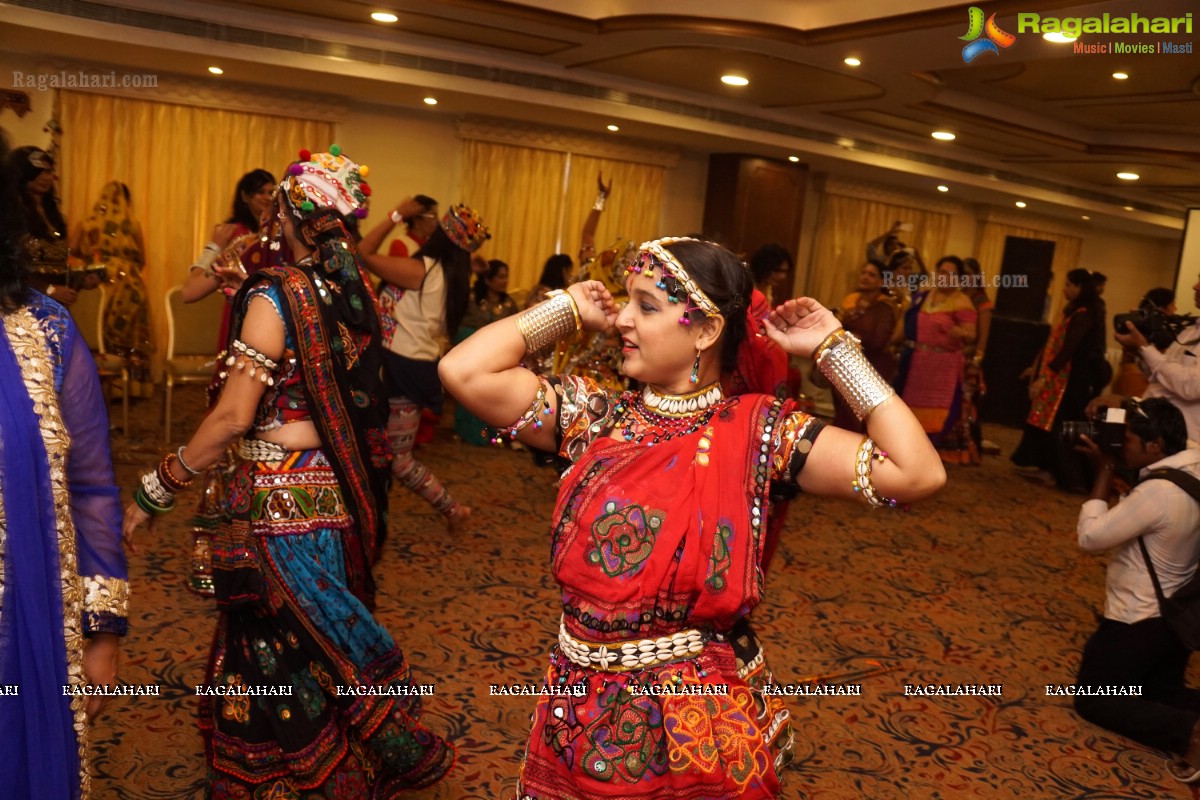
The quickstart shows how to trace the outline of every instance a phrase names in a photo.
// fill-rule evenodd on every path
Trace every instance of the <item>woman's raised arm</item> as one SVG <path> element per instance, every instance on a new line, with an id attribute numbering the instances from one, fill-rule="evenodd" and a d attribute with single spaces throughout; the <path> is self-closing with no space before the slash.
<path id="1" fill-rule="evenodd" d="M 520 364 L 530 349 L 538 350 L 578 330 L 601 331 L 611 326 L 617 315 L 612 297 L 600 281 L 587 281 L 570 286 L 566 291 L 516 315 L 489 324 L 452 349 L 439 363 L 439 375 L 444 386 L 472 413 L 491 426 L 507 429 L 531 411 L 539 415 L 549 408 L 551 419 L 557 409 L 557 399 L 552 392 L 545 392 L 544 402 L 539 398 L 541 378 Z M 520 430 L 516 439 L 539 449 L 553 451 L 555 447 L 554 427 L 527 425 Z"/>
<path id="2" fill-rule="evenodd" d="M 801 488 L 810 493 L 850 498 L 873 491 L 883 498 L 903 504 L 926 498 L 944 485 L 947 476 L 939 456 L 915 415 L 867 363 L 860 347 L 844 337 L 832 313 L 808 297 L 784 303 L 769 314 L 765 326 L 769 336 L 792 355 L 816 355 L 823 371 L 837 390 L 841 384 L 848 401 L 860 416 L 866 412 L 869 441 L 860 434 L 833 427 L 827 428 L 818 437 L 797 480 Z"/>

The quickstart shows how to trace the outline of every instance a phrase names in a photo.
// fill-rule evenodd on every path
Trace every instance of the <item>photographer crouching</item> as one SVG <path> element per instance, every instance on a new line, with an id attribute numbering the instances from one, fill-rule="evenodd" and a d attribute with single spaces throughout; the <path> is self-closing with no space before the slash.
<path id="1" fill-rule="evenodd" d="M 1200 503 L 1170 479 L 1160 479 L 1159 470 L 1177 471 L 1193 478 L 1200 477 L 1200 449 L 1187 448 L 1187 429 L 1182 412 L 1166 399 L 1129 400 L 1120 408 L 1109 409 L 1106 421 L 1095 424 L 1095 438 L 1081 434 L 1077 449 L 1092 458 L 1097 476 L 1089 499 L 1081 508 L 1077 529 L 1079 546 L 1089 553 L 1118 547 L 1107 568 L 1105 611 L 1099 627 L 1085 645 L 1077 680 L 1076 710 L 1084 719 L 1152 747 L 1180 755 L 1168 763 L 1168 771 L 1180 782 L 1200 781 L 1200 690 L 1185 687 L 1184 677 L 1190 652 L 1162 615 L 1146 559 L 1150 559 L 1164 595 L 1169 597 L 1195 573 L 1200 553 Z M 1108 503 L 1117 462 L 1137 472 L 1140 482 L 1110 509 Z M 1141 696 L 1087 694 L 1083 687 L 1141 686 Z"/>
<path id="2" fill-rule="evenodd" d="M 1180 316 L 1143 304 L 1142 308 L 1130 314 L 1119 315 L 1114 319 L 1115 339 L 1126 348 L 1136 348 L 1139 366 L 1149 382 L 1143 396 L 1147 398 L 1164 398 L 1176 405 L 1183 414 L 1191 442 L 1200 444 L 1200 320 L 1187 316 Z M 1101 407 L 1117 408 L 1125 398 L 1117 394 L 1105 394 L 1092 400 L 1085 411 L 1090 418 Z M 1200 281 L 1193 285 L 1194 303 L 1200 308 Z"/>

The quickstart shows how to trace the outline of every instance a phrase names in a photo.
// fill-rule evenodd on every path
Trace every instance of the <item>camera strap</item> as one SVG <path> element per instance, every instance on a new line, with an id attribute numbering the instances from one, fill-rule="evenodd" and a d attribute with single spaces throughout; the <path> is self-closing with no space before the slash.
<path id="1" fill-rule="evenodd" d="M 1196 501 L 1200 503 L 1200 480 L 1186 472 L 1176 468 L 1159 468 L 1149 472 L 1139 481 L 1138 485 L 1148 480 L 1157 479 L 1166 480 L 1174 484 L 1183 490 Z M 1138 542 L 1155 590 L 1160 606 L 1165 602 L 1165 597 L 1142 536 L 1138 536 Z"/>

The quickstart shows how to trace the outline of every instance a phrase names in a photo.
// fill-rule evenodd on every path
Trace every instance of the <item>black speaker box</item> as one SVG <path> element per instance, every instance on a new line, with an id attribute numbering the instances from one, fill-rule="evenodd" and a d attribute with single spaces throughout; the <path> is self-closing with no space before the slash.
<path id="1" fill-rule="evenodd" d="M 988 393 L 979 413 L 983 421 L 1018 427 L 1022 426 L 1029 412 L 1028 381 L 1019 380 L 1020 373 L 1032 364 L 1049 336 L 1050 326 L 1044 323 L 994 315 L 991 322 L 988 344 L 984 360 L 984 376 Z"/>

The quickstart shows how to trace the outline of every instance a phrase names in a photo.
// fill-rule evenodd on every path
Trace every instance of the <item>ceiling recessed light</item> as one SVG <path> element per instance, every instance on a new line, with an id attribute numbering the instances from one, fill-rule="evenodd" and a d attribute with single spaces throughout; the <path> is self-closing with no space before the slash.
<path id="1" fill-rule="evenodd" d="M 1078 37 L 1060 31 L 1043 34 L 1043 38 L 1048 41 L 1054 43 L 1073 43 Z"/>
<path id="2" fill-rule="evenodd" d="M 949 187 L 945 185 L 939 185 L 936 187 L 939 192 L 947 192 L 949 191 Z"/>
<path id="3" fill-rule="evenodd" d="M 1139 179 L 1140 175 L 1136 173 L 1130 172 L 1120 172 L 1116 174 L 1119 179 L 1129 181 L 1135 181 Z"/>
<path id="4" fill-rule="evenodd" d="M 732 74 L 727 74 L 722 76 L 721 77 L 721 81 L 727 85 L 741 87 L 749 84 L 749 80 L 743 76 Z"/>
<path id="5" fill-rule="evenodd" d="M 1133 206 L 1129 206 L 1127 205 L 1122 208 L 1126 211 L 1133 211 L 1134 207 Z"/>
<path id="6" fill-rule="evenodd" d="M 1019 208 L 1026 208 L 1027 206 L 1026 202 L 1022 201 L 1015 201 L 1015 206 Z"/>
<path id="7" fill-rule="evenodd" d="M 788 160 L 793 163 L 797 163 L 800 160 L 798 156 L 793 155 L 788 157 Z"/>
<path id="8" fill-rule="evenodd" d="M 617 132 L 620 130 L 619 126 L 614 124 L 610 124 L 605 127 L 611 132 Z"/>
<path id="9" fill-rule="evenodd" d="M 371 14 L 371 19 L 378 22 L 385 23 L 394 23 L 398 21 L 397 15 L 389 12 L 375 12 Z"/>
<path id="10" fill-rule="evenodd" d="M 855 57 L 848 57 L 843 60 L 845 64 L 852 67 L 856 67 L 861 65 L 861 60 Z"/>
<path id="11" fill-rule="evenodd" d="M 931 137 L 941 141 L 951 141 L 955 140 L 956 136 L 953 132 L 939 130 L 932 132 Z"/>
<path id="12" fill-rule="evenodd" d="M 1081 215 L 1081 219 L 1086 221 L 1091 219 L 1089 215 Z"/>
<path id="13" fill-rule="evenodd" d="M 216 75 L 220 75 L 224 72 L 222 68 L 215 66 L 208 67 L 208 71 L 212 74 Z"/>
<path id="14" fill-rule="evenodd" d="M 1124 72 L 1112 72 L 1112 77 L 1117 80 L 1125 80 L 1129 78 L 1128 74 Z"/>
<path id="15" fill-rule="evenodd" d="M 430 96 L 426 96 L 428 97 L 423 98 L 423 102 L 427 105 L 433 106 L 438 104 L 438 100 L 434 97 Z"/>

